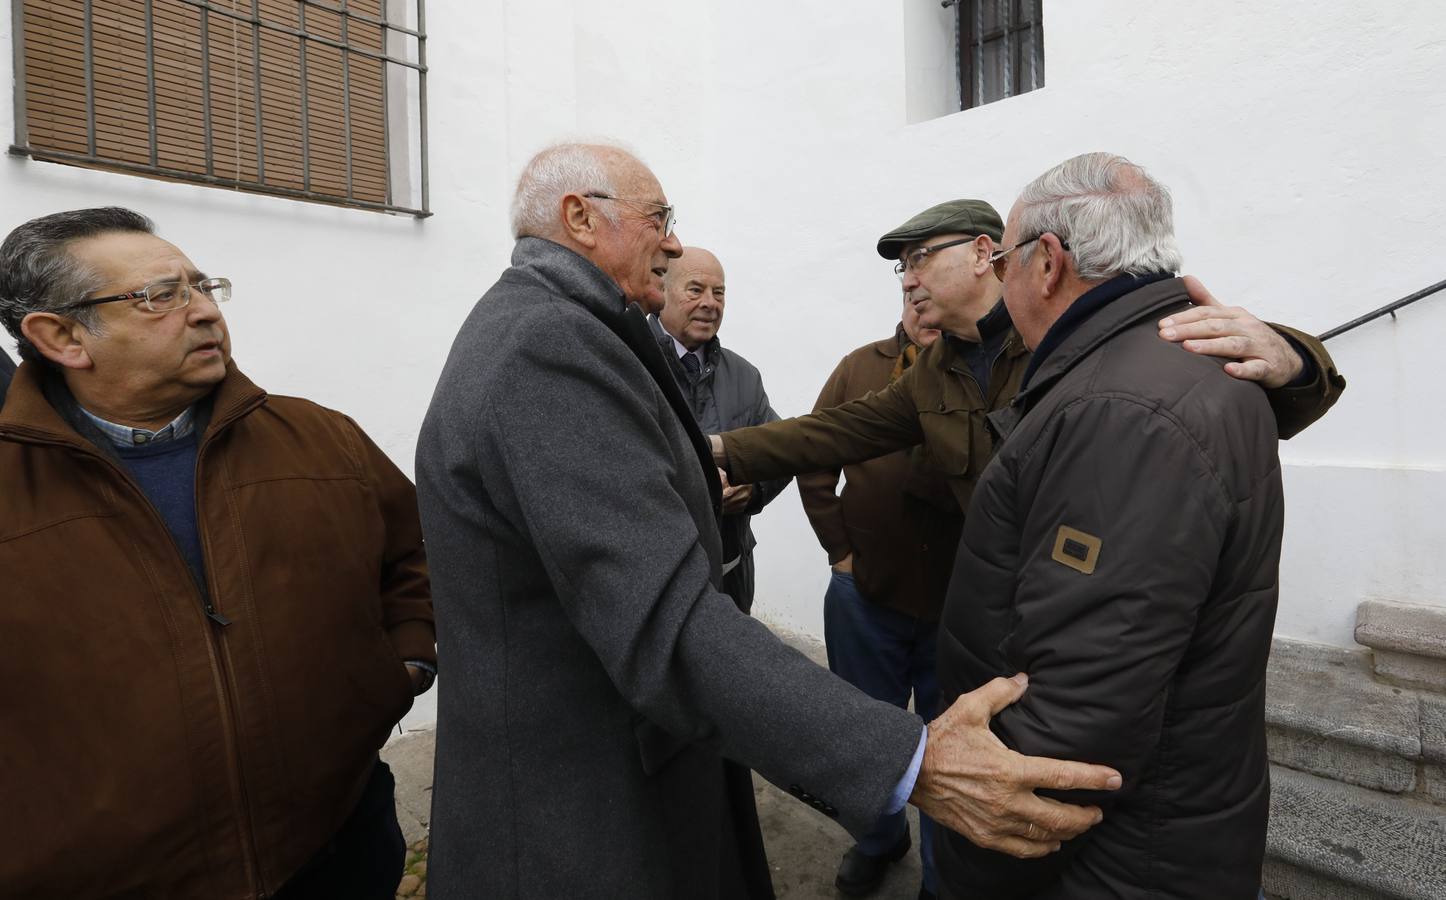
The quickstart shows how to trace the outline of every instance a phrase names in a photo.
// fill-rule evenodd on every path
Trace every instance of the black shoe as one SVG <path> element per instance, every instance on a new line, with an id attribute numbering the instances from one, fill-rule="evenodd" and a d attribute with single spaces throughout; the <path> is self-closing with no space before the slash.
<path id="1" fill-rule="evenodd" d="M 844 855 L 837 872 L 835 883 L 836 888 L 843 893 L 852 896 L 861 896 L 873 891 L 883 879 L 889 865 L 902 859 L 911 848 L 910 834 L 906 830 L 899 841 L 883 855 L 876 856 L 863 853 L 856 844 Z"/>

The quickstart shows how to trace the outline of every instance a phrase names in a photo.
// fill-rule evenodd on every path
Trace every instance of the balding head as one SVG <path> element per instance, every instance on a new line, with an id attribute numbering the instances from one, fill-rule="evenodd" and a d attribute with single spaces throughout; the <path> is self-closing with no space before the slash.
<path id="1" fill-rule="evenodd" d="M 721 326 L 725 302 L 725 288 L 723 267 L 715 255 L 706 249 L 686 246 L 679 258 L 670 264 L 665 281 L 665 306 L 658 317 L 665 330 L 688 349 L 693 350 L 711 341 Z"/>
<path id="2" fill-rule="evenodd" d="M 660 311 L 663 304 L 662 278 L 670 260 L 682 251 L 677 238 L 667 233 L 671 225 L 671 209 L 655 176 L 634 154 L 614 145 L 573 143 L 549 147 L 530 160 L 519 179 L 513 203 L 513 230 L 515 238 L 536 237 L 553 241 L 588 259 L 618 284 L 627 299 L 639 303 L 647 313 Z"/>

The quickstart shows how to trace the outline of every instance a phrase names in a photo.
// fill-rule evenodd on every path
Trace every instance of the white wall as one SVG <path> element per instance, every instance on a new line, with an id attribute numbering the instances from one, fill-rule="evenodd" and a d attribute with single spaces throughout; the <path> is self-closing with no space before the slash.
<path id="1" fill-rule="evenodd" d="M 0 160 L 0 229 L 61 208 L 119 202 L 148 214 L 204 268 L 233 277 L 238 296 L 229 309 L 239 364 L 270 391 L 305 395 L 350 413 L 410 472 L 416 430 L 456 325 L 506 264 L 509 184 L 531 151 L 559 137 L 604 134 L 628 140 L 651 162 L 678 208 L 681 238 L 717 250 L 729 273 L 731 301 L 723 340 L 759 365 L 780 414 L 803 413 L 842 353 L 893 331 L 898 283 L 872 247 L 877 236 L 928 205 L 957 196 L 985 197 L 1005 212 L 1019 186 L 1057 161 L 1084 150 L 1111 149 L 1146 165 L 1173 188 L 1187 265 L 1220 296 L 1272 318 L 1320 331 L 1442 277 L 1438 204 L 1446 193 L 1439 148 L 1446 145 L 1446 13 L 1427 0 L 1381 6 L 1308 2 L 1046 2 L 1046 88 L 1018 98 L 914 124 L 927 93 L 917 79 L 948 47 L 926 39 L 938 0 L 812 0 L 691 3 L 457 0 L 428 7 L 432 218 L 422 221 L 6 158 Z M 1444 604 L 1438 548 L 1446 534 L 1435 508 L 1446 494 L 1446 438 L 1438 364 L 1426 340 L 1446 332 L 1446 299 L 1436 297 L 1330 344 L 1352 387 L 1327 419 L 1284 447 L 1290 508 L 1282 575 L 1284 634 L 1346 645 L 1357 603 L 1366 596 Z M 827 566 L 790 488 L 759 520 L 760 615 L 817 634 Z M 10 15 L 0 14 L 0 60 L 11 54 Z M 0 129 L 12 129 L 9 91 L 0 92 Z"/>

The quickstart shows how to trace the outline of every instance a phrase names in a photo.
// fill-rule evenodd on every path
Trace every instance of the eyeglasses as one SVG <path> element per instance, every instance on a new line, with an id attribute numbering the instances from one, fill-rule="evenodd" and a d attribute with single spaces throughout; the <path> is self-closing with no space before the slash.
<path id="1" fill-rule="evenodd" d="M 591 192 L 583 195 L 589 198 L 607 200 L 624 203 L 639 204 L 655 207 L 660 211 L 649 215 L 664 238 L 672 235 L 676 222 L 674 206 L 664 204 L 649 200 L 617 197 L 597 192 Z"/>
<path id="2" fill-rule="evenodd" d="M 930 255 L 941 250 L 958 245 L 974 241 L 976 237 L 965 237 L 930 246 L 919 248 L 905 255 L 904 259 L 894 265 L 893 270 L 902 282 L 906 273 L 912 271 L 918 271 Z"/>
<path id="3" fill-rule="evenodd" d="M 151 312 L 161 312 L 184 307 L 190 304 L 193 289 L 206 296 L 216 304 L 227 302 L 231 298 L 232 283 L 227 277 L 207 277 L 194 282 L 177 281 L 157 282 L 147 285 L 139 290 L 106 297 L 89 299 L 66 305 L 60 309 L 84 308 L 108 303 L 140 299 Z"/>
<path id="4" fill-rule="evenodd" d="M 1007 273 L 1008 263 L 1007 255 L 1028 244 L 1039 240 L 1043 235 L 1041 234 L 1027 240 L 1018 242 L 1014 245 L 1006 249 L 996 251 L 990 255 L 989 260 L 997 279 L 1002 283 Z M 1071 250 L 1067 241 L 1060 241 L 1061 248 L 1066 251 Z"/>

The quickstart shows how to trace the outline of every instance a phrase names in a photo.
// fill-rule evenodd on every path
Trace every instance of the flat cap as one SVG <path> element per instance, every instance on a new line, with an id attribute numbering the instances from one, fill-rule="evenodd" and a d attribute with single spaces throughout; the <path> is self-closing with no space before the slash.
<path id="1" fill-rule="evenodd" d="M 973 235 L 987 235 L 997 242 L 1002 241 L 1003 223 L 999 214 L 990 203 L 980 200 L 961 199 L 938 204 L 916 215 L 900 226 L 882 236 L 877 242 L 877 252 L 886 259 L 897 259 L 904 245 L 935 235 L 954 233 Z"/>

